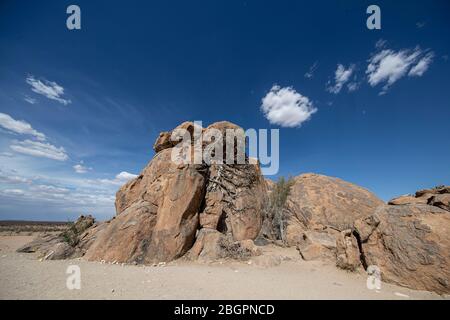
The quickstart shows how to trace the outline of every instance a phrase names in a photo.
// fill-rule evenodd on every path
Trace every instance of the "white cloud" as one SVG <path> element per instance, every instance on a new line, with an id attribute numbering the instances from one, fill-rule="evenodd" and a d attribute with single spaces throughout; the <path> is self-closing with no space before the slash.
<path id="1" fill-rule="evenodd" d="M 116 175 L 116 180 L 121 181 L 125 181 L 125 182 L 135 178 L 139 176 L 138 175 L 123 171 Z"/>
<path id="2" fill-rule="evenodd" d="M 5 195 L 18 196 L 22 196 L 26 193 L 23 190 L 19 189 L 3 189 L 5 190 L 1 190 L 0 193 L 4 194 Z"/>
<path id="3" fill-rule="evenodd" d="M 33 129 L 31 125 L 28 123 L 24 121 L 20 120 L 16 120 L 14 119 L 10 116 L 8 114 L 0 113 L 0 127 L 1 127 L 11 132 L 18 134 L 25 134 L 33 136 L 38 140 L 43 142 L 46 138 L 44 134 Z"/>
<path id="4" fill-rule="evenodd" d="M 63 98 L 64 92 L 64 88 L 55 82 L 50 81 L 43 79 L 43 81 L 37 79 L 31 75 L 26 78 L 26 82 L 32 87 L 32 91 L 36 93 L 44 96 L 49 99 L 57 101 L 65 105 L 70 104 L 71 101 Z"/>
<path id="5" fill-rule="evenodd" d="M 342 64 L 338 64 L 337 68 L 335 72 L 334 82 L 334 86 L 329 82 L 327 87 L 327 91 L 328 91 L 335 94 L 339 93 L 344 85 L 349 81 L 351 76 L 352 76 L 354 69 L 354 65 L 350 65 L 347 70 Z"/>
<path id="6" fill-rule="evenodd" d="M 81 164 L 77 164 L 73 166 L 73 170 L 74 169 L 76 173 L 83 174 L 93 169 L 91 167 L 87 167 L 83 165 L 83 162 L 79 163 Z"/>
<path id="7" fill-rule="evenodd" d="M 416 23 L 416 27 L 419 29 L 423 28 L 424 26 L 425 28 L 426 22 L 422 21 L 420 21 Z"/>
<path id="8" fill-rule="evenodd" d="M 369 64 L 366 71 L 369 84 L 373 87 L 383 82 L 384 84 L 381 94 L 386 93 L 390 86 L 406 75 L 411 76 L 421 76 L 428 69 L 429 65 L 432 61 L 434 54 L 431 52 L 426 53 L 419 48 L 412 49 L 404 49 L 399 51 L 395 51 L 390 49 L 385 49 L 373 55 L 369 60 Z"/>
<path id="9" fill-rule="evenodd" d="M 310 79 L 314 77 L 314 73 L 316 70 L 318 66 L 318 62 L 317 61 L 309 68 L 308 72 L 305 73 L 304 77 L 308 79 Z"/>
<path id="10" fill-rule="evenodd" d="M 37 100 L 28 96 L 25 96 L 24 99 L 25 101 L 31 104 L 36 104 L 37 102 Z"/>
<path id="11" fill-rule="evenodd" d="M 282 88 L 275 84 L 262 100 L 261 110 L 270 123 L 279 125 L 283 127 L 299 127 L 304 122 L 310 119 L 313 114 L 317 111 L 312 102 L 306 97 L 297 92 L 291 87 L 286 87 Z"/>
<path id="12" fill-rule="evenodd" d="M 410 76 L 422 76 L 428 69 L 433 59 L 434 55 L 432 52 L 429 52 L 414 66 L 411 69 L 408 74 Z"/>
<path id="13" fill-rule="evenodd" d="M 358 90 L 360 86 L 360 83 L 358 82 L 352 82 L 347 85 L 347 87 L 349 92 L 352 92 Z"/>
<path id="14" fill-rule="evenodd" d="M 40 193 L 62 194 L 67 194 L 71 191 L 69 189 L 61 187 L 56 187 L 52 185 L 38 185 L 30 188 L 30 190 Z"/>
<path id="15" fill-rule="evenodd" d="M 16 120 L 7 114 L 0 113 L 0 127 L 12 133 L 24 135 L 30 135 L 38 141 L 28 139 L 21 141 L 14 141 L 10 148 L 16 152 L 33 156 L 49 158 L 55 160 L 64 161 L 68 159 L 68 157 L 63 147 L 57 147 L 47 142 L 46 136 L 42 133 L 32 128 L 32 127 L 29 123 L 22 120 Z M 13 155 L 8 152 L 3 152 L 0 156 L 6 157 L 10 157 Z"/>
<path id="16" fill-rule="evenodd" d="M 384 48 L 386 45 L 387 41 L 383 39 L 380 39 L 376 42 L 375 47 L 378 49 Z"/>
<path id="17" fill-rule="evenodd" d="M 16 141 L 9 147 L 13 150 L 19 153 L 25 154 L 38 157 L 42 157 L 56 160 L 60 161 L 64 161 L 68 159 L 68 155 L 63 147 L 57 147 L 49 143 L 45 142 L 32 141 L 28 139 L 24 141 Z"/>
<path id="18" fill-rule="evenodd" d="M 106 185 L 122 185 L 131 180 L 139 176 L 131 173 L 129 173 L 124 171 L 116 175 L 114 179 L 99 179 L 98 182 L 99 182 Z"/>
<path id="19" fill-rule="evenodd" d="M 0 152 L 0 157 L 5 157 L 10 158 L 14 157 L 14 154 L 10 152 Z"/>
<path id="20" fill-rule="evenodd" d="M 7 208 L 11 208 L 14 210 L 9 212 L 20 213 L 27 208 L 35 208 L 34 214 L 41 214 L 47 217 L 50 213 L 63 218 L 65 214 L 78 215 L 82 212 L 88 212 L 96 215 L 98 217 L 109 218 L 114 215 L 115 211 L 114 207 L 115 195 L 118 185 L 110 184 L 103 184 L 96 180 L 89 180 L 73 178 L 57 178 L 52 175 L 51 177 L 39 175 L 30 177 L 20 176 L 16 170 L 5 171 L 0 169 L 0 209 Z M 125 175 L 120 175 L 120 177 L 125 177 Z"/>
<path id="21" fill-rule="evenodd" d="M 12 173 L 8 173 L 1 170 L 0 171 L 0 182 L 6 184 L 27 184 L 31 183 L 31 180 L 24 177 L 19 176 Z"/>

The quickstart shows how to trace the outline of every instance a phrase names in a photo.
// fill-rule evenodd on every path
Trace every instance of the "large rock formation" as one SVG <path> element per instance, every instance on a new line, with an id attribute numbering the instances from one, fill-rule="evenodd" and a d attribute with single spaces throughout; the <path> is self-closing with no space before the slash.
<path id="1" fill-rule="evenodd" d="M 355 221 L 355 232 L 361 247 L 361 256 L 364 266 L 374 265 L 380 268 L 383 280 L 416 289 L 428 290 L 440 293 L 450 293 L 450 213 L 438 207 L 420 204 L 390 205 L 380 206 L 372 215 Z"/>
<path id="2" fill-rule="evenodd" d="M 290 228 L 297 229 L 322 230 L 328 228 L 342 231 L 351 228 L 356 219 L 372 213 L 374 209 L 384 203 L 371 192 L 361 187 L 339 179 L 316 174 L 303 174 L 294 178 L 294 183 L 290 190 L 286 203 L 286 208 L 289 213 L 290 218 L 290 222 L 286 231 L 286 239 L 288 243 L 295 244 L 298 236 L 296 232 L 291 232 Z"/>
<path id="3" fill-rule="evenodd" d="M 255 239 L 260 232 L 263 208 L 267 201 L 266 184 L 262 176 L 258 164 L 250 164 L 245 154 L 245 143 L 240 151 L 238 143 L 229 150 L 224 143 L 223 160 L 227 160 L 230 155 L 237 156 L 239 152 L 244 151 L 244 163 L 221 163 L 216 156 L 213 163 L 202 162 L 185 164 L 173 161 L 173 150 L 186 138 L 192 138 L 188 145 L 194 147 L 198 141 L 194 140 L 195 130 L 201 134 L 212 128 L 222 134 L 225 143 L 229 130 L 243 129 L 229 122 L 218 122 L 204 129 L 190 122 L 186 122 L 174 129 L 184 129 L 189 135 L 178 135 L 176 140 L 172 138 L 175 131 L 161 133 L 154 144 L 155 156 L 138 177 L 130 181 L 120 188 L 116 196 L 116 215 L 113 219 L 89 229 L 81 235 L 82 241 L 72 246 L 88 260 L 134 263 L 147 263 L 169 261 L 179 258 L 194 246 L 190 256 L 194 256 L 199 247 L 211 247 L 212 243 L 203 244 L 206 239 L 214 238 L 209 235 L 213 234 L 220 240 L 222 251 L 221 256 L 228 256 L 224 252 L 240 252 L 249 245 L 244 241 Z M 204 152 L 209 145 L 205 140 L 197 144 Z M 66 250 L 65 258 L 71 256 L 73 250 Z M 195 160 L 191 151 L 187 158 Z M 210 153 L 214 156 L 214 149 L 208 149 Z"/>
<path id="4" fill-rule="evenodd" d="M 316 174 L 305 174 L 286 180 L 282 180 L 277 183 L 268 183 L 270 190 L 270 204 L 268 209 L 265 213 L 265 217 L 261 234 L 256 242 L 264 244 L 264 239 L 272 240 L 281 240 L 285 246 L 296 246 L 304 260 L 324 260 L 332 262 L 344 269 L 355 270 L 362 266 L 359 257 L 360 253 L 356 239 L 352 235 L 353 222 L 359 218 L 367 216 L 373 213 L 377 207 L 384 203 L 373 194 L 365 189 L 339 179 Z"/>
<path id="5" fill-rule="evenodd" d="M 352 271 L 374 265 L 380 268 L 384 280 L 417 289 L 431 290 L 440 293 L 450 293 L 449 255 L 450 251 L 450 186 L 418 191 L 414 194 L 395 198 L 387 205 L 367 190 L 339 179 L 316 174 L 304 174 L 289 180 L 281 180 L 277 183 L 263 178 L 258 164 L 251 164 L 245 153 L 245 144 L 240 144 L 239 127 L 229 122 L 214 123 L 205 129 L 191 122 L 185 122 L 171 131 L 161 133 L 154 144 L 155 155 L 139 176 L 122 186 L 116 195 L 116 217 L 104 223 L 95 223 L 92 217 L 82 217 L 68 230 L 58 235 L 41 238 L 21 248 L 21 252 L 38 252 L 43 259 L 61 259 L 84 256 L 88 260 L 145 264 L 174 260 L 181 257 L 203 261 L 232 258 L 245 259 L 261 253 L 252 240 L 261 245 L 271 241 L 288 246 L 295 246 L 304 260 L 329 260 L 344 269 Z M 224 148 L 212 148 L 207 139 L 200 142 L 194 137 L 210 132 L 220 133 Z M 193 163 L 173 162 L 173 154 L 185 150 L 188 159 L 197 161 Z M 202 158 L 198 159 L 193 151 L 199 149 L 210 155 L 213 161 L 209 162 Z M 229 158 L 244 154 L 244 163 L 229 162 Z M 236 142 L 232 148 L 226 148 L 226 141 Z M 228 160 L 224 165 L 220 160 Z"/>
<path id="6" fill-rule="evenodd" d="M 318 259 L 336 261 L 338 255 L 346 252 L 349 248 L 342 248 L 343 244 L 349 242 L 344 240 L 341 233 L 352 228 L 355 220 L 371 214 L 383 202 L 372 193 L 365 189 L 340 179 L 316 174 L 304 174 L 293 178 L 289 193 L 284 206 L 283 213 L 281 236 L 285 244 L 289 246 L 296 246 L 305 260 L 313 260 Z M 338 252 L 337 242 L 340 238 L 340 247 Z M 358 266 L 348 266 L 350 270 Z"/>

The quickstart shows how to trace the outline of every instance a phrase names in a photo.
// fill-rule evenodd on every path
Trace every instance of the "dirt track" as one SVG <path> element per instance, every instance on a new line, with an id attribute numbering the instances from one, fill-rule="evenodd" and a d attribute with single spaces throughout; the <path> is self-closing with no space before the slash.
<path id="1" fill-rule="evenodd" d="M 295 250 L 283 249 L 272 249 L 271 255 L 285 256 L 285 260 L 279 266 L 268 267 L 258 266 L 256 261 L 250 265 L 245 263 L 230 263 L 210 265 L 187 263 L 169 264 L 163 267 L 148 267 L 104 264 L 80 260 L 58 261 L 39 261 L 31 254 L 20 254 L 15 252 L 16 248 L 32 239 L 28 236 L 0 236 L 0 299 L 443 299 L 434 293 L 411 290 L 383 283 L 380 293 L 366 288 L 366 278 L 365 274 L 352 274 L 318 262 L 307 262 L 297 259 Z M 81 270 L 81 290 L 70 290 L 66 288 L 67 270 L 68 265 L 78 265 Z"/>

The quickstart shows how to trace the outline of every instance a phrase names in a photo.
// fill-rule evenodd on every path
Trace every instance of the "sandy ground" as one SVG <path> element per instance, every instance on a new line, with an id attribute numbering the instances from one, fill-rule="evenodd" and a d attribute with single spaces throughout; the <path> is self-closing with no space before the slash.
<path id="1" fill-rule="evenodd" d="M 366 274 L 353 274 L 319 262 L 306 262 L 299 259 L 295 250 L 270 247 L 266 249 L 268 255 L 284 259 L 280 265 L 269 267 L 264 266 L 264 260 L 253 260 L 251 264 L 245 263 L 228 263 L 206 264 L 179 262 L 156 267 L 148 266 L 114 265 L 80 260 L 54 261 L 40 261 L 32 254 L 20 254 L 15 252 L 16 248 L 32 240 L 33 236 L 0 236 L 0 299 L 449 299 L 429 292 L 417 291 L 383 283 L 380 291 L 368 290 L 366 284 Z M 79 265 L 81 272 L 81 290 L 70 290 L 66 288 L 67 270 L 68 265 Z"/>

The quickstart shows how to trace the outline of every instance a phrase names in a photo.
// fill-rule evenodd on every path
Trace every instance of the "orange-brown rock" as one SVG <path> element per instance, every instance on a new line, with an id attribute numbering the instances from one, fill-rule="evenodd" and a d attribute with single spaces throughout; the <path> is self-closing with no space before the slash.
<path id="1" fill-rule="evenodd" d="M 85 235 L 91 238 L 91 243 L 85 254 L 86 260 L 127 263 L 143 263 L 148 254 L 147 248 L 153 232 L 157 217 L 157 207 L 143 200 L 134 203 L 119 215 L 104 224 L 102 230 L 93 230 L 93 234 Z"/>
<path id="2" fill-rule="evenodd" d="M 185 258 L 193 260 L 198 260 L 204 262 L 216 261 L 220 259 L 229 259 L 246 260 L 253 256 L 257 256 L 261 254 L 261 252 L 255 245 L 252 240 L 248 240 L 236 241 L 224 234 L 216 230 L 207 228 L 203 228 L 198 233 L 196 242 L 186 255 Z"/>
<path id="3" fill-rule="evenodd" d="M 140 200 L 144 200 L 156 206 L 159 206 L 162 200 L 163 193 L 162 192 L 163 186 L 167 181 L 168 175 L 177 171 L 178 165 L 172 162 L 171 159 L 172 149 L 165 149 L 155 155 L 154 157 L 137 178 L 133 179 L 122 186 L 116 194 L 116 199 L 115 203 L 116 209 L 116 214 L 119 215 L 132 204 Z"/>
<path id="4" fill-rule="evenodd" d="M 387 203 L 393 205 L 416 204 L 427 204 L 438 207 L 445 210 L 450 211 L 450 186 L 441 186 L 431 189 L 425 189 L 417 191 L 414 195 L 407 195 L 398 197 L 393 199 Z"/>
<path id="5" fill-rule="evenodd" d="M 133 179 L 120 188 L 116 196 L 116 217 L 100 230 L 85 236 L 86 258 L 93 260 L 145 263 L 168 261 L 181 257 L 193 246 L 199 229 L 201 237 L 196 241 L 204 242 L 203 229 L 216 230 L 231 241 L 250 240 L 256 238 L 261 227 L 262 209 L 266 202 L 266 185 L 263 179 L 258 165 L 248 164 L 198 164 L 180 165 L 172 161 L 172 152 L 177 142 L 166 142 L 176 129 L 184 129 L 194 138 L 194 128 L 203 131 L 190 122 L 185 122 L 170 132 L 162 133 L 155 143 L 155 150 L 158 152 L 137 178 Z M 217 129 L 226 136 L 226 129 L 236 129 L 240 127 L 228 122 L 219 122 L 207 127 Z"/>
<path id="6" fill-rule="evenodd" d="M 450 193 L 445 193 L 447 194 L 438 194 L 434 195 L 429 199 L 428 200 L 428 204 L 434 206 L 438 207 L 445 210 L 450 211 Z"/>
<path id="7" fill-rule="evenodd" d="M 416 203 L 423 204 L 427 204 L 428 200 L 426 197 L 422 197 L 416 198 L 415 196 L 409 195 L 403 195 L 389 200 L 388 204 L 391 205 L 397 205 L 412 204 Z"/>
<path id="8" fill-rule="evenodd" d="M 187 121 L 181 124 L 171 131 L 165 132 L 161 132 L 158 137 L 153 146 L 154 151 L 157 153 L 165 149 L 171 148 L 177 145 L 181 141 L 182 136 L 177 135 L 179 139 L 173 139 L 172 133 L 177 130 L 186 130 L 186 132 L 190 134 L 191 142 L 192 143 L 194 139 L 194 129 L 196 125 L 193 122 Z M 198 127 L 201 133 L 202 128 Z"/>
<path id="9" fill-rule="evenodd" d="M 355 229 L 361 245 L 362 261 L 365 266 L 375 265 L 382 271 L 382 280 L 419 290 L 427 290 L 439 293 L 450 293 L 450 213 L 435 206 L 420 204 L 406 204 L 404 205 L 387 205 L 381 206 L 370 216 L 355 221 Z"/>
<path id="10" fill-rule="evenodd" d="M 341 231 L 337 237 L 336 244 L 336 264 L 339 268 L 351 271 L 354 271 L 361 267 L 363 267 L 360 260 L 361 256 L 357 239 L 353 234 L 351 229 Z"/>
<path id="11" fill-rule="evenodd" d="M 196 170 L 195 166 L 187 165 L 184 168 L 180 169 L 167 179 L 168 180 L 163 191 L 164 197 L 162 202 L 158 209 L 157 215 L 157 219 L 148 248 L 148 253 L 145 262 L 162 261 L 170 261 L 180 257 L 190 249 L 193 244 L 195 239 L 195 235 L 199 222 L 199 213 L 204 196 L 205 180 L 204 176 Z"/>
<path id="12" fill-rule="evenodd" d="M 210 227 L 216 225 L 218 230 L 222 232 L 231 234 L 235 240 L 255 239 L 258 235 L 260 231 L 262 223 L 262 212 L 267 202 L 267 195 L 266 186 L 258 165 L 249 164 L 237 165 L 211 165 L 209 172 L 209 180 L 206 193 L 206 206 L 201 216 L 202 227 Z M 212 218 L 213 224 L 210 223 Z"/>
<path id="13" fill-rule="evenodd" d="M 297 249 L 304 260 L 308 261 L 311 260 L 317 260 L 330 261 L 334 262 L 336 258 L 336 236 L 327 232 L 310 231 L 306 231 L 302 233 L 302 237 L 298 240 L 297 245 Z"/>
<path id="14" fill-rule="evenodd" d="M 383 202 L 372 193 L 363 188 L 337 178 L 334 178 L 316 174 L 303 174 L 295 178 L 285 205 L 287 212 L 285 236 L 285 240 L 288 245 L 296 245 L 303 236 L 303 231 L 310 230 L 317 230 L 322 231 L 326 229 L 341 231 L 351 229 L 355 220 L 361 217 L 371 214 Z"/>

